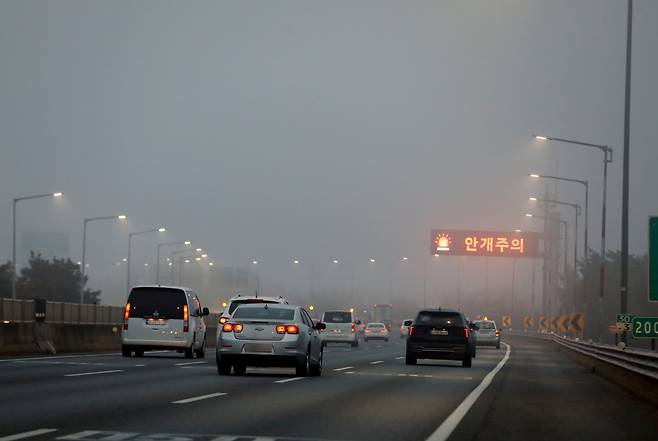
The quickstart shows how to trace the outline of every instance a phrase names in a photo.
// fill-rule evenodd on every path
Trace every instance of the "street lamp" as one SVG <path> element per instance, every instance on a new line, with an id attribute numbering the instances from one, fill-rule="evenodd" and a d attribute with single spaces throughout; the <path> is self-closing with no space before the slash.
<path id="1" fill-rule="evenodd" d="M 153 229 L 129 233 L 128 244 L 127 263 L 126 280 L 126 292 L 130 292 L 130 276 L 132 240 L 134 236 L 141 235 L 158 232 L 162 233 L 167 230 L 163 227 Z"/>
<path id="2" fill-rule="evenodd" d="M 12 299 L 16 299 L 16 276 L 17 272 L 16 253 L 16 208 L 19 201 L 42 198 L 59 198 L 64 194 L 61 192 L 53 192 L 55 193 L 50 193 L 27 196 L 19 197 L 13 199 L 13 214 L 12 237 L 12 262 L 13 270 L 11 275 L 11 279 Z"/>
<path id="3" fill-rule="evenodd" d="M 86 265 L 86 248 L 87 226 L 88 223 L 93 221 L 110 220 L 118 220 L 122 221 L 127 219 L 126 215 L 122 214 L 118 215 L 108 216 L 104 216 L 89 218 L 85 218 L 83 224 L 83 234 L 82 249 L 81 268 L 80 291 L 80 304 L 84 304 L 84 293 L 85 271 Z"/>
<path id="4" fill-rule="evenodd" d="M 170 273 L 171 283 L 175 285 L 175 263 L 176 263 L 175 259 L 178 254 L 182 254 L 189 253 L 186 255 L 194 255 L 200 252 L 201 248 L 197 248 L 194 252 L 187 249 L 174 250 L 171 254 L 171 260 L 169 265 L 170 267 Z M 189 244 L 185 243 L 186 247 Z M 180 263 L 179 266 L 180 268 Z"/>
<path id="5" fill-rule="evenodd" d="M 156 284 L 159 285 L 160 283 L 160 264 L 161 248 L 165 246 L 175 246 L 179 245 L 190 246 L 192 242 L 188 241 L 175 241 L 173 242 L 161 243 L 157 245 L 156 258 Z"/>
<path id="6" fill-rule="evenodd" d="M 601 247 L 600 251 L 601 257 L 599 276 L 599 301 L 603 298 L 604 293 L 606 249 L 606 208 L 607 186 L 607 172 L 608 164 L 612 162 L 613 158 L 613 149 L 606 145 L 595 144 L 572 140 L 561 138 L 550 137 L 537 135 L 532 136 L 541 141 L 553 141 L 567 143 L 586 147 L 595 148 L 604 153 L 603 164 L 603 185 L 602 206 Z"/>

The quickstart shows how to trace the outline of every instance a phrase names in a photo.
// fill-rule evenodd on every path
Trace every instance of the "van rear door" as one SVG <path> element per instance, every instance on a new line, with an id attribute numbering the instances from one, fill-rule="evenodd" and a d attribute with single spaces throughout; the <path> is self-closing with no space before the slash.
<path id="1" fill-rule="evenodd" d="M 188 306 L 186 295 L 183 290 L 173 288 L 151 287 L 141 287 L 132 289 L 128 299 L 129 307 L 128 329 L 124 331 L 129 339 L 150 340 L 162 340 L 183 339 L 184 328 L 185 324 L 184 317 L 185 310 Z M 193 312 L 187 310 L 189 327 L 189 315 Z"/>

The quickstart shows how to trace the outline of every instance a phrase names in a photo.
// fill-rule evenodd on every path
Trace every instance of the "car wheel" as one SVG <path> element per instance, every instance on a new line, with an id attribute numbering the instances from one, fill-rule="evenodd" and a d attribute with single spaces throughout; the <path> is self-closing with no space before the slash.
<path id="1" fill-rule="evenodd" d="M 472 364 L 472 360 L 469 354 L 462 360 L 462 367 L 469 368 L 470 368 Z"/>
<path id="2" fill-rule="evenodd" d="M 192 343 L 192 345 L 184 350 L 184 358 L 188 359 L 192 359 L 194 354 L 194 349 L 193 351 L 194 343 Z"/>
<path id="3" fill-rule="evenodd" d="M 303 377 L 307 376 L 309 371 L 310 357 L 310 352 L 308 349 L 305 357 L 302 361 L 298 361 L 296 367 L 296 376 Z"/>
<path id="4" fill-rule="evenodd" d="M 205 358 L 206 347 L 206 343 L 205 336 L 201 347 L 199 350 L 195 351 L 195 354 L 197 358 Z"/>
<path id="5" fill-rule="evenodd" d="M 309 371 L 311 376 L 320 376 L 322 372 L 323 362 L 323 352 L 321 349 L 317 363 L 311 363 Z"/>
<path id="6" fill-rule="evenodd" d="M 138 357 L 143 357 L 144 353 L 144 350 L 142 349 L 135 349 L 135 356 Z"/>
<path id="7" fill-rule="evenodd" d="M 417 363 L 417 358 L 412 354 L 407 353 L 405 359 L 405 364 L 408 365 L 416 365 Z"/>
<path id="8" fill-rule="evenodd" d="M 246 364 L 241 363 L 237 363 L 233 365 L 233 368 L 235 375 L 239 376 L 243 376 L 246 374 L 246 370 L 247 368 Z"/>
<path id="9" fill-rule="evenodd" d="M 216 359 L 217 371 L 219 375 L 230 375 L 231 369 L 231 364 L 224 360 L 220 360 L 217 354 L 216 355 Z"/>

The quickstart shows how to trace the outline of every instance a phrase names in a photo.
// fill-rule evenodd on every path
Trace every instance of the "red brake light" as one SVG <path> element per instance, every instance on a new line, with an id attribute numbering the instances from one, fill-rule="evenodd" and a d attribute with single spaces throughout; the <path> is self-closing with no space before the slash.
<path id="1" fill-rule="evenodd" d="M 372 332 L 371 329 L 365 329 L 365 333 L 371 333 Z"/>
<path id="2" fill-rule="evenodd" d="M 496 337 L 499 337 L 500 336 L 500 332 L 497 328 L 495 332 Z"/>
<path id="3" fill-rule="evenodd" d="M 234 325 L 230 323 L 224 323 L 222 329 L 223 332 L 232 332 L 234 328 Z"/>
<path id="4" fill-rule="evenodd" d="M 286 326 L 286 332 L 289 334 L 298 334 L 299 332 L 299 328 L 295 325 L 290 325 Z"/>
<path id="5" fill-rule="evenodd" d="M 286 326 L 282 325 L 277 325 L 276 328 L 276 332 L 279 334 L 285 334 L 286 330 Z"/>
<path id="6" fill-rule="evenodd" d="M 466 327 L 464 329 L 464 337 L 467 338 L 469 337 L 469 329 L 470 328 Z"/>
<path id="7" fill-rule="evenodd" d="M 183 319 L 184 321 L 183 332 L 189 332 L 189 314 L 188 307 L 187 305 L 183 305 Z"/>
<path id="8" fill-rule="evenodd" d="M 413 336 L 413 335 L 415 331 L 415 328 L 412 324 L 409 328 L 409 336 Z"/>
<path id="9" fill-rule="evenodd" d="M 242 324 L 234 324 L 233 327 L 234 332 L 237 333 L 241 333 L 243 331 L 244 327 Z"/>
<path id="10" fill-rule="evenodd" d="M 352 325 L 351 332 L 354 333 L 356 332 L 356 323 L 354 322 L 352 322 Z"/>
<path id="11" fill-rule="evenodd" d="M 129 301 L 126 305 L 124 313 L 124 322 L 123 329 L 126 330 L 128 329 L 128 320 L 130 316 L 131 303 L 130 305 Z"/>

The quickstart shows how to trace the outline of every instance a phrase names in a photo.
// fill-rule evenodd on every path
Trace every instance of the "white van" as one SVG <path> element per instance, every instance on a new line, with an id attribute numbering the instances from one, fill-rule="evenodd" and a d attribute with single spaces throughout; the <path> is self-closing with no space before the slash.
<path id="1" fill-rule="evenodd" d="M 137 286 L 131 290 L 124 312 L 124 320 L 122 334 L 122 352 L 124 357 L 130 357 L 133 351 L 137 357 L 143 356 L 145 350 L 176 350 L 185 354 L 185 358 L 193 358 L 194 354 L 199 358 L 204 358 L 206 346 L 206 327 L 203 317 L 209 314 L 208 308 L 202 307 L 198 295 L 188 288 L 164 286 Z"/>

